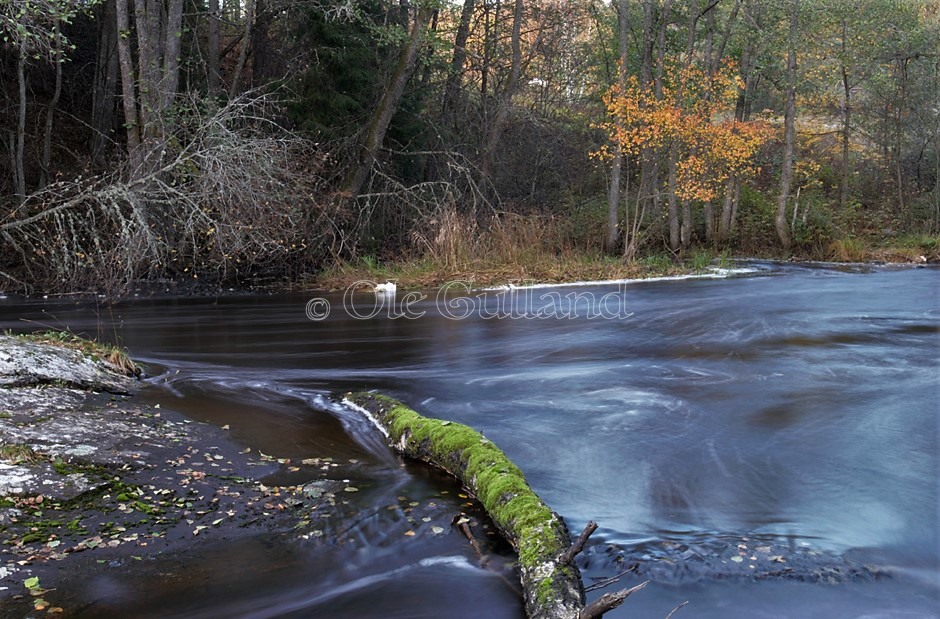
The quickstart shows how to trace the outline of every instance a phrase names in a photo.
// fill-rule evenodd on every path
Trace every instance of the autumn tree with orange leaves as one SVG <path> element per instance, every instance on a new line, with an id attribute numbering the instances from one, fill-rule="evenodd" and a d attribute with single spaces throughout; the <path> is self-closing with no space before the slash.
<path id="1" fill-rule="evenodd" d="M 661 96 L 657 98 L 651 89 L 643 88 L 635 76 L 628 77 L 623 86 L 614 85 L 603 98 L 609 117 L 601 126 L 609 133 L 611 143 L 595 154 L 603 158 L 609 157 L 618 151 L 628 158 L 637 159 L 643 155 L 663 158 L 676 155 L 676 182 L 666 187 L 656 187 L 654 191 L 674 191 L 674 197 L 686 204 L 708 205 L 721 196 L 729 185 L 729 180 L 745 178 L 754 171 L 753 158 L 760 147 L 770 136 L 768 125 L 761 120 L 744 122 L 734 119 L 734 109 L 739 90 L 743 85 L 732 63 L 727 62 L 711 75 L 697 66 L 672 66 L 667 72 Z M 637 237 L 644 235 L 636 210 L 645 197 L 637 194 L 634 212 L 628 210 L 625 228 L 627 247 L 636 245 Z M 708 222 L 709 237 L 714 227 Z M 707 208 L 708 217 L 712 217 L 712 208 Z M 683 245 L 688 246 L 688 239 L 683 239 Z"/>

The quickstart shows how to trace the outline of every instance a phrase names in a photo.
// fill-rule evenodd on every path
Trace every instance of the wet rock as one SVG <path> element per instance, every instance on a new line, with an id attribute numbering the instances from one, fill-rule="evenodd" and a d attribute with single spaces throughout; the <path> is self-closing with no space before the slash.
<path id="1" fill-rule="evenodd" d="M 278 487 L 261 483 L 264 478 L 283 468 L 309 474 L 308 481 L 326 476 L 319 459 L 296 463 L 255 452 L 231 440 L 225 430 L 146 403 L 139 396 L 117 395 L 136 388 L 136 380 L 120 375 L 103 362 L 82 352 L 0 336 L 0 608 L 11 607 L 12 616 L 27 616 L 32 608 L 31 598 L 21 595 L 27 578 L 38 578 L 50 592 L 64 579 L 73 578 L 76 564 L 96 569 L 121 566 L 169 551 L 186 551 L 204 539 L 229 540 L 266 531 L 288 532 L 306 540 L 321 538 L 337 502 L 334 495 L 348 484 L 324 479 L 297 486 Z M 78 558 L 91 553 L 95 559 Z"/>
<path id="2" fill-rule="evenodd" d="M 339 481 L 325 479 L 313 481 L 304 485 L 301 490 L 300 495 L 305 499 L 316 501 L 325 495 L 338 492 L 343 489 L 345 484 Z"/>
<path id="3" fill-rule="evenodd" d="M 857 560 L 849 555 L 842 555 L 818 549 L 786 538 L 764 537 L 739 537 L 723 535 L 701 540 L 694 544 L 672 541 L 660 541 L 648 542 L 631 547 L 622 547 L 615 545 L 595 546 L 587 551 L 584 558 L 587 570 L 606 572 L 627 567 L 640 578 L 663 583 L 695 582 L 721 580 L 742 581 L 784 580 L 825 584 L 834 584 L 891 577 L 890 570 Z"/>
<path id="4" fill-rule="evenodd" d="M 0 335 L 0 387 L 17 387 L 43 385 L 69 386 L 81 389 L 122 394 L 131 393 L 137 380 L 120 372 L 118 368 L 104 360 L 77 349 L 33 341 L 20 337 Z"/>

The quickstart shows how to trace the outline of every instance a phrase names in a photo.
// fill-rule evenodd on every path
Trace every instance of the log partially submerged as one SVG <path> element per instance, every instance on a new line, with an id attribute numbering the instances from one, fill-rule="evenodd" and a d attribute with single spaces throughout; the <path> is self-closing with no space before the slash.
<path id="1" fill-rule="evenodd" d="M 561 517 L 553 511 L 532 491 L 519 468 L 497 447 L 476 430 L 462 424 L 422 416 L 399 401 L 375 393 L 348 393 L 344 398 L 345 403 L 358 409 L 386 436 L 389 445 L 405 456 L 423 461 L 446 471 L 455 477 L 480 501 L 498 530 L 516 550 L 527 615 L 530 619 L 592 619 L 619 605 L 634 589 L 607 596 L 586 607 L 580 572 L 573 560 L 597 525 L 590 523 L 575 545 L 571 544 L 567 527 Z"/>

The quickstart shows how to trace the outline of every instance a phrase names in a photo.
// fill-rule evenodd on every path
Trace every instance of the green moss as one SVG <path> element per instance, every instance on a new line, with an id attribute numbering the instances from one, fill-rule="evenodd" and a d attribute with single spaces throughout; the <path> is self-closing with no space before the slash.
<path id="1" fill-rule="evenodd" d="M 51 467 L 59 474 L 65 476 L 75 474 L 80 474 L 104 477 L 106 474 L 106 469 L 102 465 L 89 463 L 75 462 L 68 462 L 57 456 L 51 460 Z"/>
<path id="2" fill-rule="evenodd" d="M 430 452 L 436 462 L 447 464 L 479 500 L 496 525 L 518 549 L 521 567 L 527 569 L 552 560 L 568 542 L 560 537 L 560 522 L 548 506 L 531 490 L 521 470 L 496 446 L 477 431 L 463 424 L 425 417 L 397 401 L 377 394 L 361 393 L 346 396 L 352 401 L 372 411 L 388 429 L 392 441 L 398 443 L 404 436 L 411 455 L 417 456 L 423 451 Z"/>
<path id="3" fill-rule="evenodd" d="M 538 599 L 541 604 L 546 604 L 551 598 L 553 587 L 553 581 L 549 578 L 545 578 L 539 582 L 537 590 Z"/>

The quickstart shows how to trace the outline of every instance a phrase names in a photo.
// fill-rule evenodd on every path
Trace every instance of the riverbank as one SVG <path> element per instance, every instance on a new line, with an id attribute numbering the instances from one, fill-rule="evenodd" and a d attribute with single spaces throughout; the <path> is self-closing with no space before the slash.
<path id="1" fill-rule="evenodd" d="M 329 478 L 336 464 L 318 457 L 294 463 L 247 449 L 228 438 L 226 428 L 196 422 L 177 413 L 142 403 L 133 395 L 143 387 L 136 366 L 124 357 L 109 358 L 107 348 L 59 334 L 40 336 L 0 336 L 0 538 L 0 616 L 21 617 L 34 610 L 71 615 L 78 611 L 57 600 L 56 586 L 77 569 L 112 569 L 213 541 L 239 539 L 261 531 L 292 530 L 298 537 L 316 535 L 318 517 L 336 504 L 335 493 L 347 485 Z M 266 486 L 261 479 L 282 468 L 306 472 L 306 484 L 284 487 Z"/>
<path id="2" fill-rule="evenodd" d="M 402 289 L 430 289 L 455 281 L 468 282 L 473 289 L 508 285 L 543 284 L 644 279 L 709 273 L 716 268 L 726 269 L 742 262 L 757 260 L 789 262 L 818 262 L 852 264 L 899 264 L 914 265 L 940 262 L 940 239 L 926 237 L 893 244 L 870 245 L 859 241 L 845 241 L 832 244 L 827 251 L 807 254 L 743 256 L 700 248 L 690 252 L 682 259 L 667 253 L 650 255 L 631 261 L 589 252 L 565 252 L 557 254 L 533 250 L 509 260 L 505 257 L 470 259 L 454 266 L 428 258 L 392 260 L 381 262 L 369 258 L 341 263 L 305 280 L 303 287 L 330 290 L 343 290 L 358 282 L 394 282 Z"/>

